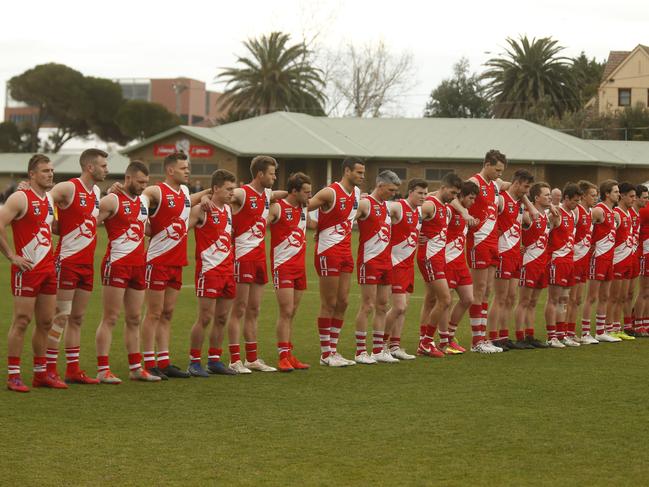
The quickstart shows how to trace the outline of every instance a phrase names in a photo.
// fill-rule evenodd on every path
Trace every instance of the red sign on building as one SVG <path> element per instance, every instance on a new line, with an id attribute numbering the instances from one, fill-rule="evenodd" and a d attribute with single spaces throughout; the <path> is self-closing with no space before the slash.
<path id="1" fill-rule="evenodd" d="M 208 158 L 213 156 L 214 152 L 214 148 L 209 145 L 191 145 L 189 149 L 189 156 L 192 158 Z M 164 157 L 177 151 L 177 146 L 174 144 L 154 144 L 154 156 L 159 157 Z"/>

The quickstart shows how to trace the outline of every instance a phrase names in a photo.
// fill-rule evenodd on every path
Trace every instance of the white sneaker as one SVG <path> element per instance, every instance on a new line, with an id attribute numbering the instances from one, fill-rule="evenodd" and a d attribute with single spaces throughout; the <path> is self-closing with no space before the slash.
<path id="1" fill-rule="evenodd" d="M 612 336 L 607 333 L 602 333 L 604 334 L 600 334 L 596 335 L 595 339 L 599 342 L 607 342 L 612 343 L 617 342 L 621 342 L 622 340 L 618 338 Z"/>
<path id="2" fill-rule="evenodd" d="M 471 351 L 476 353 L 487 354 L 492 354 L 497 352 L 493 348 L 493 346 L 489 346 L 486 342 L 482 341 L 471 347 Z"/>
<path id="3" fill-rule="evenodd" d="M 257 359 L 256 361 L 251 362 L 245 361 L 244 366 L 249 369 L 252 370 L 264 372 L 276 372 L 277 370 L 276 368 L 269 366 L 261 359 Z"/>
<path id="4" fill-rule="evenodd" d="M 563 340 L 562 342 L 565 346 L 570 347 L 579 347 L 580 345 L 580 343 L 575 340 L 571 337 L 570 336 L 566 336 Z"/>
<path id="5" fill-rule="evenodd" d="M 547 341 L 547 345 L 551 348 L 556 348 L 560 349 L 562 348 L 566 348 L 566 347 L 559 339 L 555 337 L 550 340 Z"/>
<path id="6" fill-rule="evenodd" d="M 113 374 L 110 370 L 111 369 L 107 369 L 97 373 L 97 378 L 101 383 L 114 385 L 119 384 L 123 381 Z"/>
<path id="7" fill-rule="evenodd" d="M 252 372 L 251 370 L 244 366 L 240 359 L 238 361 L 229 364 L 229 368 L 238 374 L 251 374 Z"/>
<path id="8" fill-rule="evenodd" d="M 339 356 L 333 355 L 329 355 L 329 356 L 323 359 L 321 356 L 320 363 L 321 365 L 325 365 L 331 367 L 346 367 L 347 363 L 343 361 L 341 361 Z"/>
<path id="9" fill-rule="evenodd" d="M 385 350 L 383 350 L 377 354 L 373 353 L 372 352 L 371 358 L 373 358 L 376 362 L 383 363 L 398 363 L 399 361 L 397 358 L 393 357 L 390 353 Z"/>
<path id="10" fill-rule="evenodd" d="M 599 341 L 589 334 L 581 337 L 579 341 L 581 345 L 599 344 Z"/>
<path id="11" fill-rule="evenodd" d="M 492 351 L 489 353 L 499 353 L 503 352 L 503 349 L 502 348 L 495 345 L 489 340 L 487 340 L 483 342 L 488 349 Z"/>
<path id="12" fill-rule="evenodd" d="M 350 366 L 356 365 L 356 362 L 353 360 L 346 359 L 346 358 L 336 351 L 332 355 L 336 357 L 338 359 L 337 360 L 341 361 L 347 365 Z"/>
<path id="13" fill-rule="evenodd" d="M 356 363 L 365 365 L 369 365 L 376 364 L 377 360 L 369 355 L 366 351 L 361 353 L 362 354 L 356 355 L 355 360 Z"/>
<path id="14" fill-rule="evenodd" d="M 390 351 L 390 354 L 394 357 L 400 360 L 413 360 L 417 357 L 414 355 L 408 354 L 403 348 L 400 348 Z"/>

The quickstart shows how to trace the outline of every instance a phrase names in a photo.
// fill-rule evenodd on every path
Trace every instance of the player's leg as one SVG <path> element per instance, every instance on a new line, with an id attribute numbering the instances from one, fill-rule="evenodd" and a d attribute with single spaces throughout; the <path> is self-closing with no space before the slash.
<path id="1" fill-rule="evenodd" d="M 57 365 L 60 341 L 66 332 L 65 331 L 72 308 L 72 301 L 75 293 L 75 289 L 58 289 L 56 297 L 56 309 L 53 323 L 48 336 L 47 348 L 46 352 L 47 358 L 47 370 L 50 375 L 58 376 Z"/>
<path id="2" fill-rule="evenodd" d="M 122 311 L 126 289 L 118 287 L 104 285 L 102 288 L 102 318 L 96 332 L 95 340 L 96 344 L 97 360 L 97 377 L 102 383 L 111 384 L 118 384 L 122 381 L 111 372 L 109 362 L 109 355 L 111 346 L 113 330 Z"/>
<path id="3" fill-rule="evenodd" d="M 294 299 L 294 288 L 279 288 L 275 290 L 278 306 L 278 316 L 276 326 L 278 355 L 279 354 L 278 370 L 281 372 L 292 372 L 293 368 L 290 361 L 290 341 L 291 323 L 296 310 Z"/>
<path id="4" fill-rule="evenodd" d="M 36 298 L 34 306 L 34 315 L 35 325 L 32 337 L 32 346 L 34 358 L 34 387 L 44 387 L 66 389 L 67 385 L 56 376 L 51 376 L 46 373 L 46 362 L 45 355 L 48 342 L 48 334 L 52 326 L 56 308 L 56 294 L 39 294 Z"/>
<path id="5" fill-rule="evenodd" d="M 65 379 L 67 383 L 88 384 L 98 384 L 99 380 L 94 378 L 88 377 L 84 371 L 80 369 L 79 359 L 80 355 L 81 333 L 81 328 L 83 321 L 92 292 L 88 290 L 77 288 L 74 292 L 74 296 L 72 300 L 72 306 L 68 317 L 64 339 L 66 356 L 66 370 Z"/>
<path id="6" fill-rule="evenodd" d="M 551 285 L 548 288 L 547 299 L 544 312 L 547 332 L 547 343 L 552 348 L 566 348 L 559 340 L 557 334 L 557 309 L 562 290 L 561 286 Z"/>
<path id="7" fill-rule="evenodd" d="M 8 375 L 7 388 L 17 392 L 28 392 L 29 388 L 22 382 L 20 364 L 24 343 L 24 339 L 27 328 L 33 317 L 36 297 L 13 296 L 13 318 L 8 334 Z M 40 357 L 37 362 L 36 350 L 34 350 L 34 367 L 40 369 Z M 34 374 L 40 377 L 46 374 L 41 374 L 35 370 Z M 36 336 L 36 329 L 32 341 L 33 343 Z"/>
<path id="8" fill-rule="evenodd" d="M 616 336 L 624 340 L 634 340 L 634 337 L 626 333 L 626 330 L 632 330 L 632 319 L 627 311 L 628 307 L 628 302 L 632 302 L 633 294 L 630 290 L 633 280 L 629 279 L 622 279 L 620 282 L 620 287 L 618 294 L 617 316 L 618 320 L 622 317 L 624 328 L 621 327 L 619 323 L 616 325 L 617 334 Z"/>
<path id="9" fill-rule="evenodd" d="M 453 307 L 450 313 L 449 324 L 449 346 L 462 353 L 466 352 L 465 348 L 460 346 L 456 338 L 456 334 L 457 328 L 466 312 L 472 304 L 473 300 L 473 287 L 471 283 L 467 285 L 460 285 L 455 290 L 458 296 L 458 301 Z"/>
<path id="10" fill-rule="evenodd" d="M 564 345 L 572 347 L 578 347 L 580 344 L 572 338 L 569 332 L 567 317 L 568 305 L 570 298 L 570 293 L 571 287 L 565 286 L 567 287 L 562 287 L 557 305 L 557 312 L 556 321 L 558 332 L 558 338 Z"/>
<path id="11" fill-rule="evenodd" d="M 233 297 L 220 297 L 215 300 L 215 307 L 212 327 L 210 331 L 209 338 L 208 360 L 207 367 L 209 373 L 223 375 L 237 375 L 234 371 L 224 365 L 221 360 L 223 343 L 226 327 L 232 308 L 234 301 Z"/>
<path id="12" fill-rule="evenodd" d="M 356 317 L 356 325 L 355 334 L 356 346 L 355 359 L 358 364 L 375 364 L 377 360 L 368 354 L 366 345 L 368 325 L 369 318 L 375 313 L 375 307 L 377 296 L 377 290 L 378 286 L 374 284 L 360 284 L 361 295 L 361 299 L 359 308 Z"/>
<path id="13" fill-rule="evenodd" d="M 443 279 L 437 279 L 430 284 L 435 297 L 435 305 L 431 312 L 431 317 L 438 317 L 438 322 L 440 341 L 440 351 L 444 353 L 448 352 L 453 354 L 453 352 L 447 350 L 449 337 L 448 330 L 448 325 L 450 313 L 451 300 L 451 296 L 447 281 Z M 431 348 L 435 346 L 433 341 Z"/>
<path id="14" fill-rule="evenodd" d="M 144 289 L 136 289 L 130 287 L 126 289 L 124 296 L 124 318 L 125 322 L 124 335 L 124 342 L 127 353 L 129 368 L 129 378 L 133 380 L 149 382 L 159 382 L 161 378 L 148 372 L 146 369 L 142 368 L 142 356 L 140 352 L 140 344 L 139 336 L 142 317 L 141 312 L 145 297 L 145 293 Z"/>
<path id="15" fill-rule="evenodd" d="M 236 294 L 228 322 L 227 326 L 228 330 L 229 349 L 230 359 L 230 367 L 241 368 L 241 373 L 247 373 L 240 357 L 240 342 L 242 327 L 248 302 L 251 283 L 236 283 Z"/>
<path id="16" fill-rule="evenodd" d="M 434 340 L 437 330 L 440 316 L 432 314 L 436 304 L 436 295 L 433 286 L 434 280 L 430 282 L 425 282 L 425 290 L 420 313 L 420 338 L 417 351 L 417 355 L 422 355 L 439 357 L 443 357 L 443 353 L 438 350 L 434 345 Z"/>
<path id="17" fill-rule="evenodd" d="M 335 312 L 338 289 L 339 276 L 319 276 L 319 283 L 320 307 L 317 324 L 319 334 L 321 355 L 321 365 L 328 365 L 330 353 L 330 335 L 331 321 Z"/>
<path id="18" fill-rule="evenodd" d="M 530 329 L 530 324 L 528 321 L 528 313 L 527 311 L 533 290 L 533 288 L 530 288 L 523 285 L 519 285 L 518 290 L 519 297 L 518 298 L 518 302 L 514 310 L 515 331 L 517 342 L 525 342 L 526 330 Z M 533 336 L 533 331 L 531 335 Z"/>
<path id="19" fill-rule="evenodd" d="M 169 352 L 170 345 L 171 327 L 174 309 L 180 292 L 180 288 L 167 286 L 164 293 L 163 305 L 155 335 L 155 341 L 157 349 L 157 363 L 159 368 L 167 377 L 176 378 L 189 378 L 190 374 L 175 365 L 171 364 Z"/>
<path id="20" fill-rule="evenodd" d="M 488 280 L 489 268 L 482 269 L 470 269 L 473 282 L 473 302 L 469 309 L 469 318 L 473 336 L 474 346 L 486 339 L 486 321 L 483 320 L 483 302 L 486 298 Z"/>
<path id="21" fill-rule="evenodd" d="M 394 358 L 386 348 L 384 340 L 387 310 L 391 292 L 391 285 L 380 284 L 376 286 L 376 296 L 374 310 L 372 344 L 372 357 L 377 361 L 381 363 L 397 363 L 398 359 Z"/>
<path id="22" fill-rule="evenodd" d="M 610 292 L 607 297 L 606 316 L 607 314 L 606 326 L 607 332 L 612 336 L 616 336 L 620 328 L 621 306 L 621 297 L 622 279 L 615 279 L 610 282 Z"/>
<path id="23" fill-rule="evenodd" d="M 488 316 L 488 334 L 489 338 L 497 347 L 506 348 L 508 331 L 505 323 L 503 323 L 502 316 L 507 305 L 507 296 L 509 288 L 509 279 L 503 279 L 496 277 L 494 280 L 493 291 L 494 289 L 494 299 L 491 305 Z"/>
<path id="24" fill-rule="evenodd" d="M 639 280 L 639 289 L 638 294 L 634 308 L 635 308 L 636 317 L 643 322 L 640 325 L 640 330 L 639 334 L 643 337 L 648 336 L 649 328 L 649 277 L 641 276 Z"/>
<path id="25" fill-rule="evenodd" d="M 635 292 L 637 288 L 638 278 L 633 278 L 629 280 L 624 305 L 623 311 L 624 321 L 624 332 L 629 336 L 633 336 L 635 327 L 634 324 L 634 313 Z"/>
<path id="26" fill-rule="evenodd" d="M 147 289 L 145 292 L 146 312 L 142 323 L 141 338 L 144 362 L 145 369 L 154 374 L 164 379 L 166 378 L 156 363 L 155 350 L 155 346 L 156 330 L 161 319 L 164 303 L 165 291 L 156 289 Z"/>
<path id="27" fill-rule="evenodd" d="M 346 359 L 338 353 L 337 348 L 339 338 L 344 322 L 344 317 L 349 301 L 349 294 L 351 285 L 352 271 L 348 272 L 340 272 L 338 280 L 335 308 L 331 319 L 330 336 L 330 349 L 332 354 L 336 356 L 337 360 L 345 363 L 348 365 L 352 365 L 356 363 L 355 361 Z"/>
<path id="28" fill-rule="evenodd" d="M 306 370 L 310 368 L 309 364 L 301 362 L 294 354 L 294 345 L 292 341 L 293 331 L 294 319 L 303 297 L 306 286 L 305 278 L 300 289 L 293 289 L 293 301 L 294 311 L 290 322 L 289 333 L 289 359 L 293 368 L 297 370 Z"/>
<path id="29" fill-rule="evenodd" d="M 268 366 L 262 359 L 258 358 L 257 329 L 258 320 L 264 288 L 264 284 L 255 283 L 251 283 L 249 288 L 247 306 L 244 315 L 244 334 L 246 358 L 244 365 L 247 368 L 264 372 L 273 372 L 278 369 Z"/>
<path id="30" fill-rule="evenodd" d="M 596 339 L 601 342 L 620 342 L 621 340 L 610 335 L 608 331 L 611 316 L 607 315 L 609 308 L 611 293 L 611 286 L 613 281 L 607 280 L 599 281 L 596 310 Z"/>
<path id="31" fill-rule="evenodd" d="M 206 370 L 201 366 L 201 356 L 205 333 L 207 328 L 212 322 L 214 318 L 216 303 L 216 299 L 212 297 L 204 297 L 202 296 L 197 298 L 197 317 L 190 331 L 190 361 L 187 371 L 193 376 L 207 378 L 209 375 Z"/>
<path id="32" fill-rule="evenodd" d="M 401 335 L 405 324 L 406 314 L 409 298 L 409 293 L 394 293 L 393 291 L 391 298 L 392 305 L 386 316 L 386 331 L 389 335 L 389 345 L 390 353 L 396 358 L 402 360 L 410 360 L 415 358 L 415 356 L 407 353 L 401 345 Z"/>

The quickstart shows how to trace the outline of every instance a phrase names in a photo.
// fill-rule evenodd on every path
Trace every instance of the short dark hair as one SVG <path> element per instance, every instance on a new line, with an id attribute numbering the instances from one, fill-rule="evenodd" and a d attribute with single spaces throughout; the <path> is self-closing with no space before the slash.
<path id="1" fill-rule="evenodd" d="M 346 168 L 349 168 L 351 172 L 352 171 L 354 170 L 356 164 L 365 166 L 365 162 L 361 159 L 357 157 L 346 157 L 342 162 L 341 168 L 343 175 Z"/>
<path id="2" fill-rule="evenodd" d="M 479 186 L 475 183 L 471 181 L 464 181 L 461 188 L 460 193 L 460 197 L 464 197 L 468 196 L 472 194 L 477 196 L 479 193 Z"/>
<path id="3" fill-rule="evenodd" d="M 289 194 L 294 190 L 297 192 L 301 191 L 304 184 L 311 184 L 311 180 L 309 176 L 301 172 L 297 172 L 290 175 L 287 181 L 286 190 Z"/>
<path id="4" fill-rule="evenodd" d="M 138 172 L 140 172 L 147 176 L 149 175 L 149 170 L 147 166 L 142 161 L 138 160 L 134 160 L 130 162 L 124 173 L 132 176 Z"/>
<path id="5" fill-rule="evenodd" d="M 234 174 L 227 170 L 223 169 L 218 169 L 212 173 L 211 180 L 211 187 L 221 187 L 224 183 L 228 181 L 236 184 L 236 178 Z"/>
<path id="6" fill-rule="evenodd" d="M 178 151 L 168 155 L 165 158 L 163 164 L 165 171 L 169 166 L 174 165 L 179 161 L 184 161 L 188 160 L 188 156 L 182 151 Z"/>
<path id="7" fill-rule="evenodd" d="M 27 167 L 28 172 L 30 172 L 36 170 L 37 166 L 42 163 L 47 163 L 51 162 L 51 161 L 48 156 L 45 155 L 40 153 L 37 153 L 31 157 L 28 163 L 28 169 Z"/>
<path id="8" fill-rule="evenodd" d="M 638 195 L 638 196 L 645 192 L 649 192 L 649 188 L 647 188 L 647 186 L 640 184 L 636 186 L 636 195 Z"/>
<path id="9" fill-rule="evenodd" d="M 534 177 L 530 172 L 525 169 L 518 169 L 518 170 L 514 172 L 512 181 L 514 182 L 525 183 L 533 183 L 534 181 Z"/>
<path id="10" fill-rule="evenodd" d="M 623 182 L 619 184 L 619 190 L 621 194 L 627 194 L 632 191 L 635 191 L 635 186 L 632 184 L 628 182 Z"/>
<path id="11" fill-rule="evenodd" d="M 419 178 L 414 178 L 408 181 L 407 189 L 407 192 L 410 193 L 416 189 L 417 188 L 422 188 L 427 190 L 428 188 L 428 183 L 426 180 Z"/>
<path id="12" fill-rule="evenodd" d="M 491 149 L 486 153 L 485 157 L 484 164 L 496 165 L 499 161 L 505 165 L 507 164 L 507 160 L 505 154 L 501 153 L 500 151 L 495 149 Z"/>
<path id="13" fill-rule="evenodd" d="M 577 182 L 577 184 L 584 195 L 585 194 L 591 189 L 595 189 L 596 190 L 598 189 L 596 185 L 589 181 L 585 180 L 581 180 Z"/>
<path id="14" fill-rule="evenodd" d="M 453 172 L 451 172 L 446 174 L 442 177 L 440 182 L 442 186 L 450 187 L 454 187 L 461 190 L 463 184 L 463 180 L 459 176 Z"/>
<path id="15" fill-rule="evenodd" d="M 88 164 L 94 164 L 99 157 L 108 158 L 108 153 L 102 150 L 94 148 L 90 148 L 83 151 L 80 156 L 79 163 L 82 168 Z"/>
<path id="16" fill-rule="evenodd" d="M 250 166 L 250 170 L 252 178 L 255 178 L 258 172 L 266 172 L 270 166 L 279 167 L 276 159 L 270 156 L 262 155 L 258 155 L 252 159 Z"/>
<path id="17" fill-rule="evenodd" d="M 618 181 L 611 179 L 607 179 L 609 180 L 606 180 L 601 183 L 599 188 L 600 198 L 602 201 L 606 199 L 606 195 L 610 193 L 613 189 L 613 187 L 618 185 Z"/>
<path id="18" fill-rule="evenodd" d="M 562 199 L 572 199 L 576 196 L 582 196 L 583 192 L 580 188 L 578 184 L 572 182 L 568 182 L 564 187 L 562 193 Z"/>
<path id="19" fill-rule="evenodd" d="M 530 197 L 532 203 L 534 203 L 536 197 L 540 196 L 542 188 L 552 189 L 548 183 L 544 182 L 537 182 L 531 186 L 529 193 Z"/>

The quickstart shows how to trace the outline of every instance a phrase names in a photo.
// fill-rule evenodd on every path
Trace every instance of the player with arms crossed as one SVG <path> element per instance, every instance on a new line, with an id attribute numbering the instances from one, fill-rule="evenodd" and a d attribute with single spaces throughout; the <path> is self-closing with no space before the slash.
<path id="1" fill-rule="evenodd" d="M 306 286 L 305 254 L 306 250 L 306 229 L 309 222 L 307 208 L 308 202 L 311 196 L 311 179 L 303 173 L 299 172 L 290 176 L 287 182 L 287 197 L 271 204 L 269 214 L 271 237 L 271 265 L 275 292 L 278 304 L 277 335 L 279 359 L 278 368 L 279 372 L 290 372 L 296 369 L 301 370 L 308 369 L 310 366 L 299 361 L 293 354 L 293 346 L 291 340 L 293 321 Z"/>
<path id="2" fill-rule="evenodd" d="M 310 199 L 308 208 L 310 212 L 317 210 L 317 219 L 315 259 L 315 267 L 319 277 L 320 309 L 317 321 L 321 348 L 320 364 L 325 366 L 340 367 L 355 365 L 355 361 L 344 358 L 337 351 L 337 344 L 343 324 L 344 315 L 348 304 L 351 277 L 354 267 L 351 245 L 351 234 L 360 199 L 360 190 L 358 186 L 363 182 L 365 171 L 364 163 L 359 158 L 346 158 L 342 164 L 342 178 L 319 191 Z"/>
<path id="3" fill-rule="evenodd" d="M 33 387 L 68 388 L 56 375 L 47 375 L 45 354 L 48 333 L 52 325 L 56 304 L 56 275 L 52 250 L 51 230 L 54 219 L 53 202 L 47 191 L 53 187 L 53 165 L 45 155 L 37 154 L 30 159 L 28 166 L 29 187 L 15 192 L 11 195 L 0 209 L 0 250 L 11 263 L 11 278 L 14 309 L 12 322 L 8 336 L 8 372 L 7 389 L 17 392 L 28 392 L 29 388 L 21 381 L 20 362 L 26 330 L 30 322 L 35 318 L 35 326 L 32 337 L 33 361 L 34 366 Z M 5 226 L 12 225 L 14 251 L 9 246 Z"/>
<path id="4" fill-rule="evenodd" d="M 148 215 L 146 200 L 140 197 L 149 182 L 149 170 L 141 161 L 133 161 L 127 166 L 123 186 L 100 200 L 97 222 L 105 225 L 109 241 L 102 265 L 102 284 L 103 316 L 96 332 L 97 366 L 98 370 L 97 379 L 106 384 L 119 384 L 122 380 L 112 373 L 109 363 L 109 355 L 113 330 L 123 309 L 125 325 L 124 340 L 128 356 L 130 379 L 151 382 L 161 381 L 160 377 L 154 376 L 141 367 L 142 359 L 139 346 L 139 336 L 142 306 L 144 301 L 145 279 L 145 266 L 146 262 L 144 238 Z"/>

